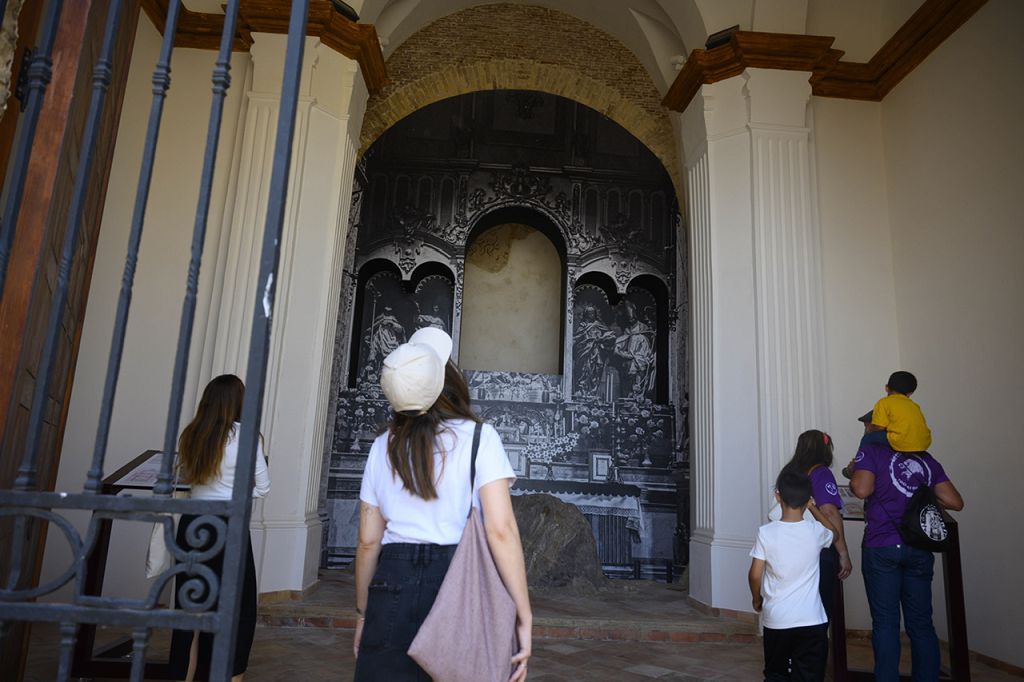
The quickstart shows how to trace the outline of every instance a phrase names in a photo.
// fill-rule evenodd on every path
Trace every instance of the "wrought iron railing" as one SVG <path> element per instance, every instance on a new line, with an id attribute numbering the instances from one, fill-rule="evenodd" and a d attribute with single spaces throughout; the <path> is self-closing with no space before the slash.
<path id="1" fill-rule="evenodd" d="M 0 519 L 12 517 L 15 529 L 11 548 L 4 548 L 10 568 L 0 591 L 0 646 L 15 622 L 48 622 L 60 624 L 59 680 L 69 679 L 78 625 L 85 624 L 126 626 L 132 629 L 133 651 L 130 679 L 143 680 L 147 645 L 153 628 L 175 628 L 214 634 L 211 680 L 226 680 L 230 677 L 243 577 L 261 407 L 263 401 L 275 283 L 288 183 L 309 0 L 292 0 L 279 116 L 251 336 L 237 468 L 231 501 L 173 499 L 173 453 L 178 434 L 214 172 L 240 0 L 229 0 L 212 80 L 213 94 L 169 404 L 160 473 L 151 498 L 101 494 L 105 457 L 137 262 L 165 99 L 171 83 L 170 67 L 181 0 L 170 0 L 160 54 L 153 75 L 153 95 L 92 461 L 81 492 L 37 491 L 37 466 L 49 383 L 56 359 L 63 310 L 67 300 L 72 261 L 80 231 L 106 96 L 115 70 L 128 70 L 129 63 L 113 63 L 117 32 L 136 28 L 122 25 L 123 0 L 110 0 L 100 54 L 93 70 L 93 85 L 48 321 L 23 451 L 1 455 L 21 459 L 13 490 L 0 490 Z M 154 581 L 146 598 L 131 599 L 90 595 L 85 588 L 87 560 L 96 547 L 100 526 L 111 519 L 163 523 L 165 539 L 176 561 L 172 567 Z M 0 226 L 0 296 L 3 292 L 36 128 L 52 69 L 51 57 L 63 8 L 63 0 L 48 0 L 39 44 L 28 70 L 27 101 L 8 179 Z M 72 562 L 60 576 L 40 586 L 20 571 L 27 549 L 25 529 L 32 518 L 53 524 L 71 548 Z M 185 533 L 187 547 L 177 547 L 169 513 L 198 515 Z M 159 596 L 169 581 L 180 576 L 175 610 L 158 604 Z M 70 509 L 93 513 L 84 537 L 64 515 Z M 51 594 L 69 583 L 74 587 L 69 601 L 37 603 L 37 597 Z M 221 552 L 224 557 L 221 577 L 200 563 Z"/>

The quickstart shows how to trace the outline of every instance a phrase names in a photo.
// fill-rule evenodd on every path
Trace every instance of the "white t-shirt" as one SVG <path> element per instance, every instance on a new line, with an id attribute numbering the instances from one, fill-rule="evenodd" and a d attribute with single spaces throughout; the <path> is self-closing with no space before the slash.
<path id="1" fill-rule="evenodd" d="M 226 444 L 218 475 L 204 484 L 192 486 L 190 494 L 193 499 L 221 500 L 230 500 L 232 496 L 232 491 L 238 454 L 238 439 L 240 423 L 236 421 Z M 253 498 L 259 498 L 263 497 L 270 491 L 270 482 L 267 464 L 262 446 L 262 438 L 257 438 L 257 452 L 254 481 Z"/>
<path id="2" fill-rule="evenodd" d="M 361 485 L 360 500 L 378 508 L 387 522 L 382 543 L 428 543 L 450 545 L 459 543 L 470 508 L 470 461 L 475 423 L 469 420 L 453 420 L 444 423 L 438 438 L 439 449 L 434 452 L 435 485 L 438 497 L 431 502 L 415 496 L 404 489 L 400 478 L 392 471 L 387 453 L 387 432 L 377 437 L 370 450 Z M 473 505 L 479 507 L 479 488 L 496 480 L 509 479 L 509 486 L 516 479 L 499 435 L 491 425 L 483 424 L 476 465 L 476 477 L 472 497 Z"/>
<path id="3" fill-rule="evenodd" d="M 773 629 L 784 629 L 816 625 L 828 622 L 819 594 L 819 559 L 821 549 L 828 547 L 833 543 L 832 532 L 817 521 L 804 519 L 798 522 L 773 521 L 760 527 L 754 546 L 750 553 L 751 557 L 764 560 L 766 564 L 762 585 L 763 600 L 762 626 Z"/>

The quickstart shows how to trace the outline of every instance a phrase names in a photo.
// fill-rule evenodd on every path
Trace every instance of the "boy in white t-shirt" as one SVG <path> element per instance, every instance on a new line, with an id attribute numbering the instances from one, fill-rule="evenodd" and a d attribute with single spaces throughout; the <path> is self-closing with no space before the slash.
<path id="1" fill-rule="evenodd" d="M 819 552 L 833 543 L 835 531 L 811 500 L 811 481 L 807 475 L 787 467 L 782 470 L 776 482 L 775 496 L 782 509 L 782 518 L 760 527 L 755 544 L 750 553 L 753 561 L 748 575 L 754 610 L 762 613 L 763 639 L 765 662 L 764 675 L 766 682 L 779 680 L 816 681 L 824 680 L 828 652 L 827 619 L 819 594 Z M 809 508 L 815 520 L 804 520 L 804 511 Z"/>

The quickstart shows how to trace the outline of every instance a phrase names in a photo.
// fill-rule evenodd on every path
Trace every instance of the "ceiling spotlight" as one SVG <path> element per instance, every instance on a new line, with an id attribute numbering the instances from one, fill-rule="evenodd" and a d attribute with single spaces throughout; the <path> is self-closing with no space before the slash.
<path id="1" fill-rule="evenodd" d="M 359 15 L 351 6 L 341 0 L 331 0 L 331 3 L 336 11 L 343 16 L 353 22 L 359 22 Z"/>

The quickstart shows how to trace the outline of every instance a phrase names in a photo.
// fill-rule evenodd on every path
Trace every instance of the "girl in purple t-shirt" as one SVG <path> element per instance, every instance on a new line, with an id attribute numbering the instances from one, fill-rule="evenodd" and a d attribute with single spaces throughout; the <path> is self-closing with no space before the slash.
<path id="1" fill-rule="evenodd" d="M 946 508 L 957 511 L 963 508 L 963 500 L 941 465 L 928 453 L 903 453 L 892 450 L 888 444 L 865 444 L 848 467 L 852 472 L 851 491 L 865 502 L 865 531 L 862 553 L 862 571 L 872 619 L 872 640 L 875 662 L 875 679 L 883 682 L 899 680 L 900 640 L 900 613 L 901 609 L 911 645 L 913 680 L 936 680 L 939 676 L 939 644 L 932 620 L 931 587 L 935 557 L 931 552 L 904 544 L 899 532 L 899 523 L 914 492 L 923 484 L 932 487 L 939 503 Z"/>
<path id="2" fill-rule="evenodd" d="M 843 507 L 835 478 L 830 468 L 832 464 L 834 443 L 827 433 L 817 430 L 808 430 L 800 435 L 793 457 L 787 465 L 809 476 L 812 486 L 812 494 L 815 504 L 836 531 L 835 543 L 820 552 L 819 591 L 827 617 L 831 620 L 835 596 L 835 576 L 844 581 L 851 573 L 852 567 L 845 539 L 840 511 Z"/>

